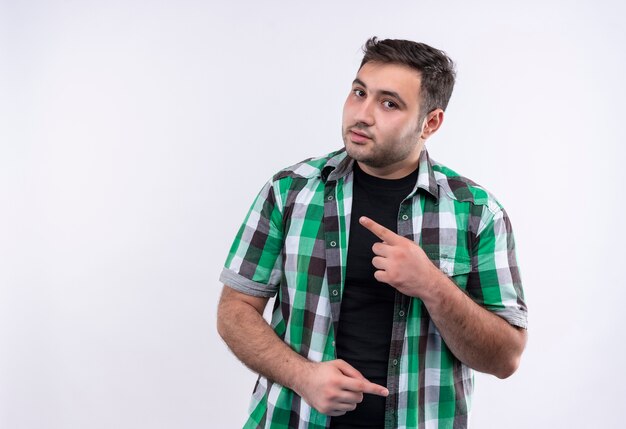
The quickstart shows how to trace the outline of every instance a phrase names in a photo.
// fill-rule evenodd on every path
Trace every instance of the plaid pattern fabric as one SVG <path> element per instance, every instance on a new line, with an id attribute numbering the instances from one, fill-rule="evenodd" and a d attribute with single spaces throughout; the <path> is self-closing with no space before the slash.
<path id="1" fill-rule="evenodd" d="M 334 343 L 345 276 L 352 195 L 352 162 L 343 149 L 323 157 L 309 159 L 278 173 L 264 186 L 252 206 L 232 246 L 220 278 L 223 283 L 237 290 L 251 295 L 269 297 L 278 294 L 273 311 L 271 324 L 277 335 L 297 352 L 315 362 L 336 359 Z M 505 211 L 486 190 L 431 160 L 424 149 L 420 157 L 417 183 L 413 191 L 401 204 L 398 216 L 398 234 L 418 242 L 432 261 L 477 303 L 517 326 L 526 328 L 526 310 L 516 259 L 512 229 Z M 421 300 L 396 293 L 387 385 L 390 392 L 386 402 L 385 428 L 467 428 L 473 388 L 473 371 L 454 357 L 444 342 Z M 307 404 L 290 390 L 260 375 L 253 392 L 246 428 L 326 428 L 330 420 Z"/>

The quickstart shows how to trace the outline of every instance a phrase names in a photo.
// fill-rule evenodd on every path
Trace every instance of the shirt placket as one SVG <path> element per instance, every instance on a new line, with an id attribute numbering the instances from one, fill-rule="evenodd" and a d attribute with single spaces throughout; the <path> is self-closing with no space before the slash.
<path id="1" fill-rule="evenodd" d="M 326 273 L 333 328 L 335 336 L 337 331 L 341 302 L 341 278 L 342 274 L 341 259 L 341 247 L 339 226 L 338 202 L 336 196 L 337 181 L 330 181 L 325 183 L 324 198 L 324 231 L 326 266 Z"/>
<path id="2" fill-rule="evenodd" d="M 398 414 L 400 395 L 400 381 L 402 354 L 406 338 L 407 318 L 412 298 L 396 291 L 394 306 L 394 318 L 392 328 L 387 379 L 387 387 L 389 391 L 385 407 L 385 429 L 399 428 Z M 401 203 L 398 214 L 397 225 L 397 234 L 419 242 L 419 231 L 422 229 L 414 225 L 415 220 L 420 225 L 422 216 L 417 207 L 414 207 L 414 203 L 420 204 L 420 197 L 414 192 Z M 417 359 L 417 352 L 410 358 Z M 412 210 L 416 210 L 419 212 L 414 214 Z"/>

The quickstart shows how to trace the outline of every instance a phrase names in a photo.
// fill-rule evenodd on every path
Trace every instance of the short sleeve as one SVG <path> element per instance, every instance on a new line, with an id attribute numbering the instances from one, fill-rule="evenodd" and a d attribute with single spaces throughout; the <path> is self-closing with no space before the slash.
<path id="1" fill-rule="evenodd" d="M 249 295 L 264 297 L 270 297 L 276 294 L 281 277 L 283 239 L 282 216 L 271 180 L 262 189 L 258 194 L 236 236 L 230 250 L 220 277 L 221 282 L 236 290 Z"/>
<path id="2" fill-rule="evenodd" d="M 510 324 L 527 329 L 527 313 L 515 249 L 515 243 L 511 224 L 505 211 L 499 208 L 494 214 L 488 211 L 489 215 L 481 225 L 474 242 L 472 254 L 472 269 L 469 275 L 466 289 L 469 295 L 480 305 L 507 320 Z"/>

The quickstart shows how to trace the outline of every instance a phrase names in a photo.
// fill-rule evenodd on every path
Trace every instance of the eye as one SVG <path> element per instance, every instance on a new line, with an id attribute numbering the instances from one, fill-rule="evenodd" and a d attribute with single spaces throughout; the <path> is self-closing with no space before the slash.
<path id="1" fill-rule="evenodd" d="M 392 110 L 397 108 L 398 106 L 395 102 L 387 100 L 382 102 L 385 108 Z"/>
<path id="2" fill-rule="evenodd" d="M 365 92 L 363 90 L 359 89 L 353 89 L 353 94 L 358 97 L 361 98 L 365 96 Z"/>

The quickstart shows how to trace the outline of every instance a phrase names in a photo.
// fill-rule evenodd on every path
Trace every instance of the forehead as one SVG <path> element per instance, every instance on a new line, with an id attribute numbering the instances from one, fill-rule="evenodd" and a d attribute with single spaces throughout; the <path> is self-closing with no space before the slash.
<path id="1" fill-rule="evenodd" d="M 358 72 L 356 78 L 367 86 L 368 92 L 393 92 L 397 93 L 406 101 L 418 101 L 420 94 L 421 77 L 418 71 L 402 64 L 389 64 L 374 62 L 367 62 Z"/>

